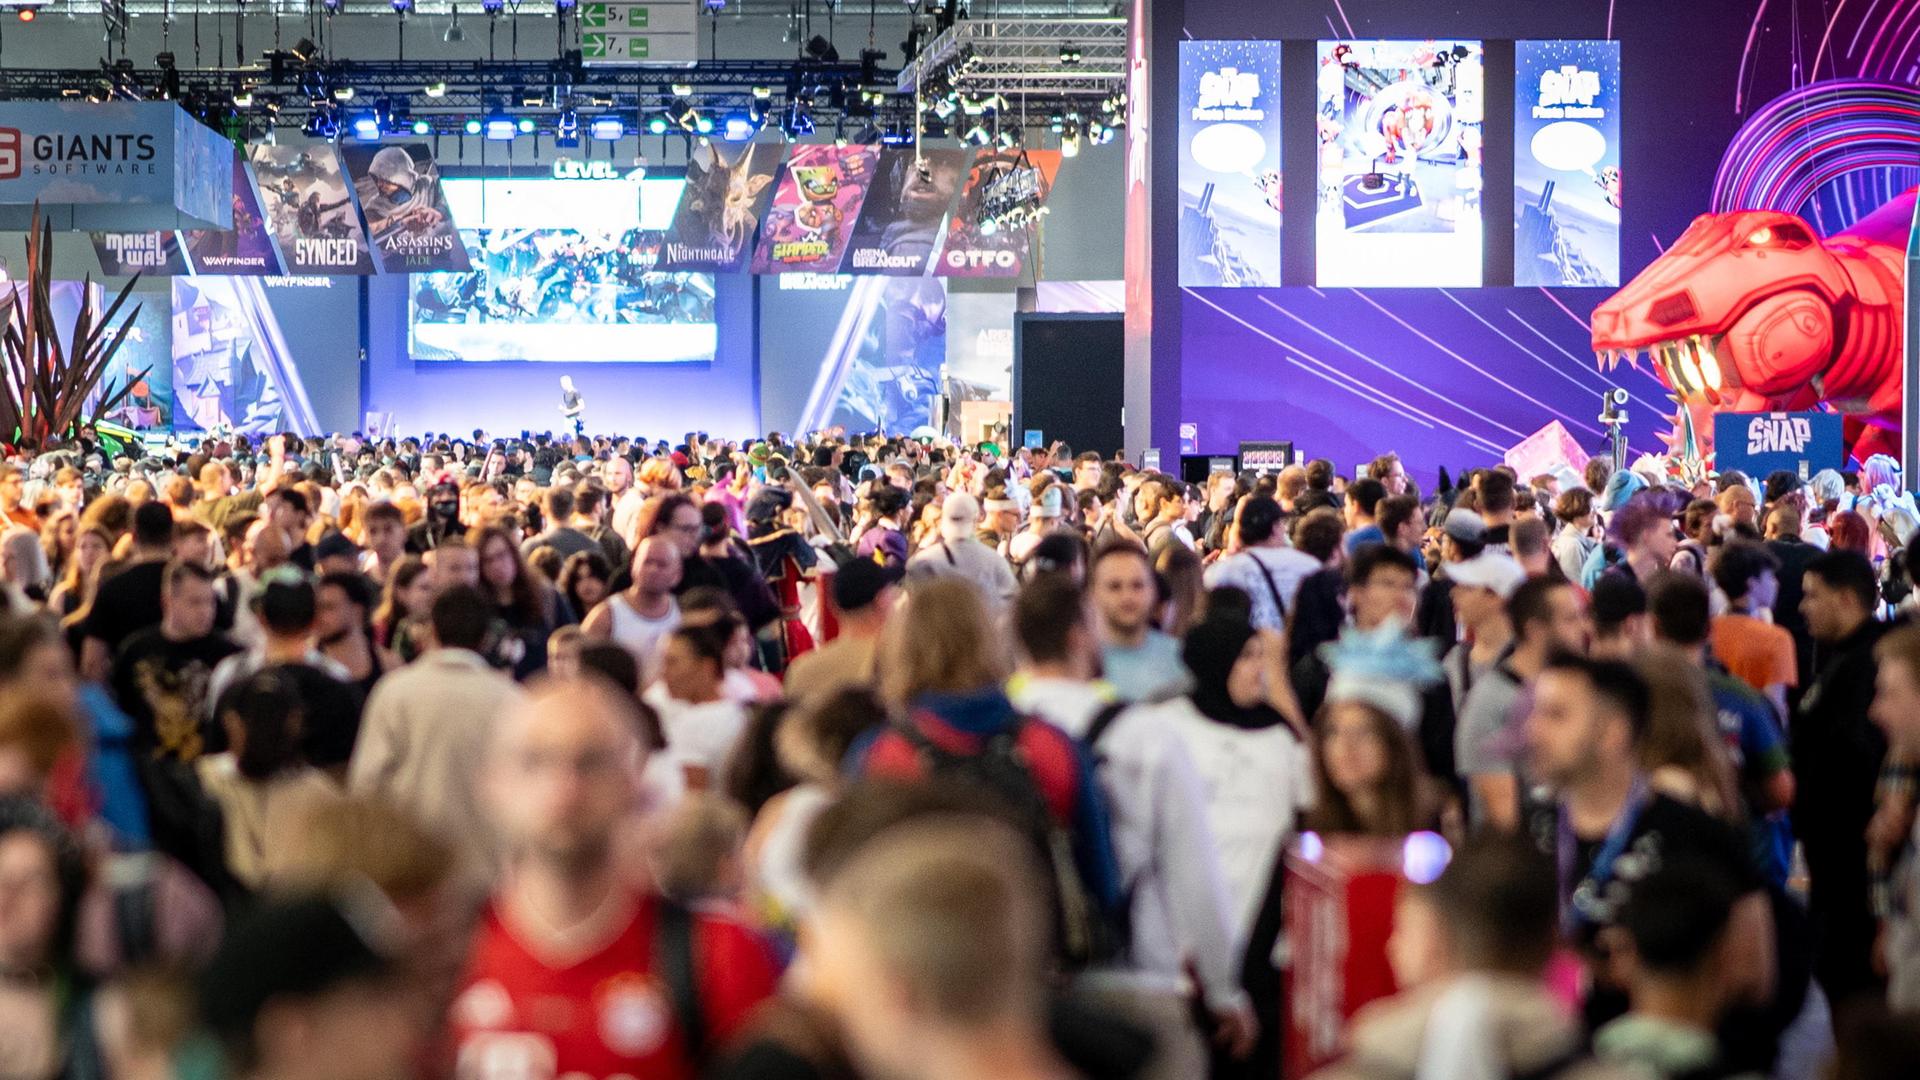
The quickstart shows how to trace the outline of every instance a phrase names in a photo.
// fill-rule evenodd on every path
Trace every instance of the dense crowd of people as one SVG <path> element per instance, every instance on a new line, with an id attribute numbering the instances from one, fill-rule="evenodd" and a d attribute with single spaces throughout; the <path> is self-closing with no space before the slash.
<path id="1" fill-rule="evenodd" d="M 1661 460 L 1527 477 L 1496 465 L 1419 487 L 1391 453 L 1348 480 L 1323 461 L 1190 482 L 1096 454 L 821 432 L 799 439 L 488 438 L 230 437 L 111 461 L 87 438 L 0 464 L 0 1075 L 18 1077 L 546 1080 L 824 1078 L 1274 1077 L 1306 1060 L 1329 1076 L 1438 1079 L 1920 1076 L 1920 879 L 1914 797 L 1920 754 L 1920 635 L 1907 554 L 1920 520 L 1889 459 L 1852 471 L 1675 481 Z M 1391 973 L 1319 1052 L 1288 1041 L 1304 933 L 1337 936 L 1341 955 Z M 1287 896 L 1301 868 L 1396 881 L 1391 915 L 1296 923 Z"/>

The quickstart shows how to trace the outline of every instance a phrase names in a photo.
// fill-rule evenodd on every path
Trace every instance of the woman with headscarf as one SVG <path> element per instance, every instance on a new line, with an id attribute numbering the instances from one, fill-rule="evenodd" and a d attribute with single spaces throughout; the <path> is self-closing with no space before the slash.
<path id="1" fill-rule="evenodd" d="M 1299 815 L 1312 803 L 1311 781 L 1312 759 L 1300 736 L 1273 702 L 1286 691 L 1272 682 L 1281 676 L 1285 647 L 1275 634 L 1258 632 L 1250 623 L 1246 606 L 1209 600 L 1207 617 L 1187 632 L 1182 656 L 1193 678 L 1190 694 L 1164 704 L 1164 720 L 1190 752 L 1205 796 L 1210 833 L 1215 839 L 1240 940 L 1247 941 L 1241 976 L 1259 1017 L 1278 1017 L 1279 977 L 1271 958 L 1281 923 L 1276 866 L 1294 833 Z M 1270 1076 L 1278 1073 L 1278 1034 L 1268 1027 L 1250 1059 L 1231 1063 L 1230 1075 Z"/>

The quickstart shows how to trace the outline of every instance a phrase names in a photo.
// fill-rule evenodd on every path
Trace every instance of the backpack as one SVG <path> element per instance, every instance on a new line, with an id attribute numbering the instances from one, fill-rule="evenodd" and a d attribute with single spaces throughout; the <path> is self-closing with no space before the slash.
<path id="1" fill-rule="evenodd" d="M 1044 786 L 1049 779 L 1072 792 L 1081 780 L 1077 775 L 1037 776 L 1022 740 L 1032 722 L 1022 716 L 983 739 L 977 753 L 952 752 L 929 738 L 914 719 L 895 728 L 915 753 L 925 774 L 951 780 L 986 792 L 1014 814 L 1014 823 L 1031 839 L 1046 871 L 1055 924 L 1057 950 L 1065 966 L 1076 971 L 1118 958 L 1125 940 L 1114 914 L 1104 909 L 1097 890 L 1088 885 L 1076 860 L 1070 823 L 1060 820 L 1051 809 Z"/>

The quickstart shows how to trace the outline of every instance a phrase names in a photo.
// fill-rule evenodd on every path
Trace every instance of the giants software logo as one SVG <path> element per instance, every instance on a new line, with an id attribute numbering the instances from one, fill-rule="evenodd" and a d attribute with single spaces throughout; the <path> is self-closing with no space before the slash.
<path id="1" fill-rule="evenodd" d="M 22 167 L 21 160 L 22 140 L 20 130 L 11 128 L 0 128 L 0 180 L 13 179 L 20 177 Z"/>

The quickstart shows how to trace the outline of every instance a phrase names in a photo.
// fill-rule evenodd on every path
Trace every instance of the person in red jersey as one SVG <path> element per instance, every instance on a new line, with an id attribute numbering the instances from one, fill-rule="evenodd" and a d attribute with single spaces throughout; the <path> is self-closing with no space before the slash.
<path id="1" fill-rule="evenodd" d="M 543 683 L 503 720 L 481 767 L 485 806 L 509 852 L 501 883 L 481 919 L 451 1021 L 458 1080 L 606 1080 L 613 1077 L 692 1080 L 712 1050 L 735 1034 L 750 1010 L 773 992 L 778 972 L 763 941 L 739 924 L 685 909 L 622 885 L 615 858 L 615 831 L 633 811 L 644 760 L 635 705 L 590 676 Z"/>

